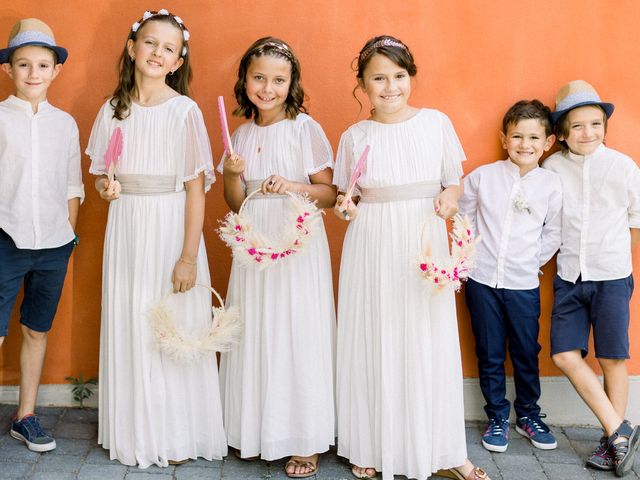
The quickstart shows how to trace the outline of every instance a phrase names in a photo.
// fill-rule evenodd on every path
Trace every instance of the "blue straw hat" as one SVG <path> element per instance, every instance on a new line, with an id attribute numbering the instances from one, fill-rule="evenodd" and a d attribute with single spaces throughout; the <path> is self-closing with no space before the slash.
<path id="1" fill-rule="evenodd" d="M 40 46 L 48 48 L 54 51 L 57 57 L 57 63 L 61 64 L 65 62 L 68 56 L 67 50 L 61 47 L 56 44 L 52 30 L 45 23 L 38 19 L 34 18 L 19 20 L 10 32 L 7 49 L 0 49 L 0 64 L 8 63 L 13 52 L 19 48 L 27 46 Z"/>
<path id="2" fill-rule="evenodd" d="M 602 102 L 595 89 L 588 83 L 582 80 L 574 80 L 560 88 L 556 96 L 556 104 L 555 111 L 550 113 L 550 117 L 552 124 L 556 124 L 562 115 L 575 108 L 590 105 L 596 105 L 602 107 L 608 119 L 612 115 L 614 108 L 614 104 Z"/>

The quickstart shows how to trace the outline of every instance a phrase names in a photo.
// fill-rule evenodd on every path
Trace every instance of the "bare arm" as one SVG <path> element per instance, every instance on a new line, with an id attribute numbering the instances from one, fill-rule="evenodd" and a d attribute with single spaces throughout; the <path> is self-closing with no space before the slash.
<path id="1" fill-rule="evenodd" d="M 75 198 L 69 199 L 68 202 L 69 222 L 75 233 L 80 203 L 80 198 L 76 197 Z"/>
<path id="2" fill-rule="evenodd" d="M 633 253 L 636 249 L 640 240 L 640 229 L 638 228 L 630 228 L 631 240 L 631 250 Z"/>
<path id="3" fill-rule="evenodd" d="M 461 197 L 463 193 L 463 186 L 461 181 L 459 185 L 451 185 L 443 190 L 434 200 L 434 207 L 437 215 L 445 219 L 447 219 L 455 215 L 458 211 L 458 201 Z"/>
<path id="4" fill-rule="evenodd" d="M 241 176 L 244 171 L 245 165 L 245 160 L 240 156 L 236 154 L 225 157 L 223 168 L 224 198 L 227 204 L 233 212 L 238 212 L 246 196 L 245 189 Z"/>
<path id="5" fill-rule="evenodd" d="M 315 174 L 309 176 L 310 184 L 290 181 L 277 175 L 273 175 L 269 177 L 263 182 L 262 187 L 263 193 L 269 193 L 286 194 L 286 192 L 299 193 L 307 193 L 311 199 L 317 201 L 318 208 L 326 208 L 333 207 L 336 201 L 336 187 L 332 185 L 333 172 L 330 168 L 326 168 Z"/>
<path id="6" fill-rule="evenodd" d="M 183 246 L 180 256 L 175 265 L 173 272 L 172 279 L 174 291 L 184 292 L 190 290 L 195 284 L 197 272 L 197 256 L 204 223 L 205 205 L 204 174 L 202 173 L 195 179 L 185 183 L 186 196 L 185 207 L 185 217 Z"/>

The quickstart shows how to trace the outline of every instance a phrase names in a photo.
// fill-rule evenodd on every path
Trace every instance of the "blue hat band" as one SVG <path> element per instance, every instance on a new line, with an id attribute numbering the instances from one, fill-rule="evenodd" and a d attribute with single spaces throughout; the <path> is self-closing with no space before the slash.
<path id="1" fill-rule="evenodd" d="M 49 45 L 49 46 L 53 47 L 57 46 L 53 38 L 41 32 L 37 31 L 25 31 L 19 33 L 9 41 L 8 48 L 16 47 L 27 44 L 32 44 L 36 43 Z"/>
<path id="2" fill-rule="evenodd" d="M 586 92 L 579 92 L 571 94 L 567 96 L 558 103 L 556 107 L 556 111 L 561 111 L 572 108 L 574 106 L 580 104 L 591 103 L 598 104 L 602 103 L 598 95 L 592 92 L 584 91 Z"/>

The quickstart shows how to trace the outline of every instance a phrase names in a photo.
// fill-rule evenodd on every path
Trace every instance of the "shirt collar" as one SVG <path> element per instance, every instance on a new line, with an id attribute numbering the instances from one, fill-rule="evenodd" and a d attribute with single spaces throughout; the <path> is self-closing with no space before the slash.
<path id="1" fill-rule="evenodd" d="M 32 103 L 21 99 L 14 95 L 10 95 L 7 100 L 9 104 L 14 106 L 19 109 L 24 110 L 31 115 L 33 115 Z M 38 104 L 38 113 L 40 113 L 52 110 L 53 108 L 46 99 Z"/>
<path id="2" fill-rule="evenodd" d="M 504 162 L 506 170 L 515 176 L 520 177 L 520 167 L 513 162 L 510 158 L 507 158 Z M 527 176 L 539 169 L 539 165 L 536 165 L 535 167 L 525 174 L 523 178 Z"/>
<path id="3" fill-rule="evenodd" d="M 593 157 L 600 154 L 600 153 L 604 151 L 606 147 L 601 143 L 592 154 L 588 155 L 582 155 L 576 154 L 568 150 L 568 158 L 572 160 L 576 160 L 579 161 L 583 160 L 588 157 Z"/>

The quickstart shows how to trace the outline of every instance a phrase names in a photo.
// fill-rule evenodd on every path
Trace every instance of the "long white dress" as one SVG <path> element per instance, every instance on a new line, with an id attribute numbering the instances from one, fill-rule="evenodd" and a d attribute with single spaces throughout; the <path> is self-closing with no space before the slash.
<path id="1" fill-rule="evenodd" d="M 291 455 L 309 455 L 326 451 L 335 441 L 334 370 L 335 315 L 329 250 L 324 227 L 321 221 L 315 237 L 305 245 L 304 250 L 265 270 L 260 271 L 233 261 L 226 303 L 239 306 L 244 323 L 244 335 L 241 344 L 222 357 L 220 370 L 225 424 L 229 445 L 240 450 L 244 457 L 259 456 L 269 461 Z M 235 151 L 244 157 L 246 164 L 244 177 L 247 182 L 263 180 L 270 175 L 277 174 L 289 180 L 309 183 L 309 176 L 333 165 L 331 146 L 320 126 L 306 114 L 299 114 L 295 120 L 284 120 L 263 128 L 251 122 L 241 125 L 234 133 L 232 140 Z M 248 201 L 245 210 L 258 230 L 270 238 L 276 238 L 281 228 L 288 197 L 262 196 Z"/>
<path id="2" fill-rule="evenodd" d="M 437 257 L 447 252 L 447 235 L 444 221 L 435 216 L 432 197 L 382 203 L 359 203 L 357 217 L 350 223 L 344 240 L 339 283 L 336 391 L 338 419 L 338 453 L 356 465 L 381 470 L 384 479 L 392 479 L 394 474 L 423 480 L 439 469 L 463 465 L 466 456 L 461 362 L 453 291 L 433 292 L 419 275 L 418 260 L 422 243 L 430 241 Z M 419 182 L 437 182 L 444 186 L 460 183 L 464 153 L 448 117 L 435 110 L 423 109 L 410 119 L 395 125 L 366 120 L 353 125 L 342 135 L 333 179 L 340 191 L 346 191 L 353 166 L 368 143 L 371 147 L 365 171 L 357 185 L 363 188 L 391 187 Z"/>
<path id="3" fill-rule="evenodd" d="M 105 174 L 103 156 L 112 132 L 117 126 L 123 130 L 124 149 L 115 175 L 171 176 L 171 192 L 146 195 L 123 194 L 110 204 L 104 244 L 99 382 L 99 422 L 98 443 L 110 451 L 110 457 L 128 465 L 139 465 L 142 469 L 152 465 L 167 466 L 169 460 L 202 457 L 209 460 L 222 458 L 227 452 L 220 399 L 218 374 L 215 355 L 190 364 L 175 363 L 156 348 L 147 311 L 172 290 L 171 274 L 182 249 L 184 235 L 185 199 L 184 183 L 204 171 L 207 191 L 215 178 L 209 141 L 200 110 L 189 97 L 177 96 L 158 106 L 143 107 L 133 103 L 130 116 L 121 122 L 112 117 L 112 108 L 106 103 L 97 116 L 86 153 L 92 158 L 90 173 Z M 187 331 L 195 331 L 211 323 L 211 294 L 204 289 L 196 287 L 186 293 L 172 295 L 170 305 L 175 314 L 175 322 Z M 211 285 L 204 242 L 201 236 L 197 260 L 197 283 Z"/>

